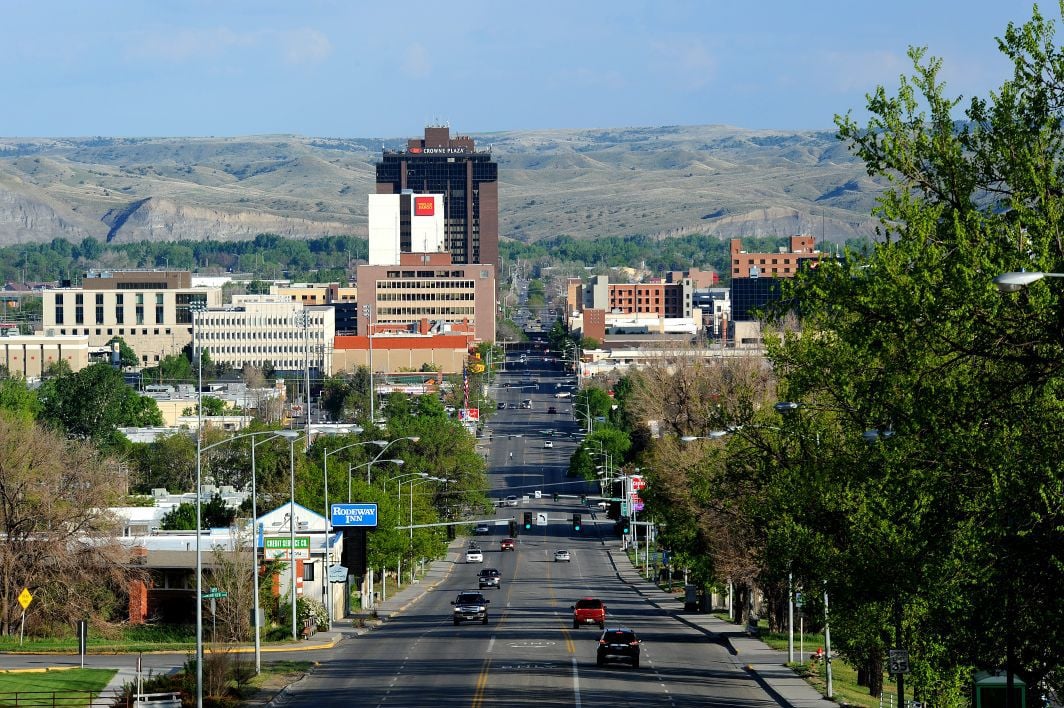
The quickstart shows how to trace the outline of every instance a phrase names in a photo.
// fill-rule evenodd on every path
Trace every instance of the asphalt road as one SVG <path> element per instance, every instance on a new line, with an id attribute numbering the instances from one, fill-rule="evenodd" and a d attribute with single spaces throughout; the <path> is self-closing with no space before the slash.
<path id="1" fill-rule="evenodd" d="M 721 645 L 709 641 L 704 634 L 656 610 L 619 579 L 605 551 L 605 543 L 616 544 L 611 521 L 593 518 L 574 496 L 587 488 L 565 480 L 564 472 L 577 440 L 556 433 L 576 430 L 570 400 L 553 398 L 563 374 L 533 357 L 526 368 L 511 360 L 503 382 L 523 385 L 526 370 L 531 370 L 535 388 L 507 387 L 499 390 L 498 400 L 516 404 L 531 397 L 534 408 L 499 410 L 491 425 L 494 434 L 489 453 L 493 493 L 498 497 L 544 491 L 543 499 L 523 499 L 518 507 L 502 507 L 490 534 L 478 538 L 484 551 L 484 564 L 457 563 L 447 579 L 401 616 L 372 632 L 344 642 L 320 658 L 322 665 L 305 679 L 290 687 L 283 703 L 287 706 L 491 706 L 495 705 L 630 706 L 776 706 Z M 572 627 L 570 605 L 583 596 L 600 597 L 608 607 L 607 626 L 622 625 L 632 628 L 643 641 L 640 669 L 618 664 L 596 667 L 597 627 Z M 503 578 L 499 590 L 483 590 L 490 600 L 488 623 L 453 626 L 450 603 L 460 590 L 477 589 L 476 575 L 482 567 L 498 567 Z M 519 534 L 516 552 L 499 551 L 499 541 L 507 535 L 506 521 L 513 515 L 520 522 L 523 512 L 546 513 L 549 523 Z M 554 562 L 552 553 L 561 547 L 571 550 L 572 562 Z M 583 529 L 575 534 L 571 522 L 573 512 L 583 514 Z M 551 492 L 575 495 L 552 502 Z M 559 414 L 545 413 L 550 404 L 558 405 Z M 544 439 L 554 439 L 554 448 L 543 448 Z"/>

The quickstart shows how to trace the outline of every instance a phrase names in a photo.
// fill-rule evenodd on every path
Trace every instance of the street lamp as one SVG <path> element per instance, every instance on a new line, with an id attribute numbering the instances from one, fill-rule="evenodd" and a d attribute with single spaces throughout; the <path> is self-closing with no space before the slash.
<path id="1" fill-rule="evenodd" d="M 324 449 L 323 457 L 324 513 L 325 524 L 323 542 L 323 556 L 324 576 L 322 580 L 322 598 L 327 614 L 329 624 L 331 628 L 332 620 L 331 603 L 329 593 L 330 581 L 328 577 L 329 563 L 329 530 L 331 519 L 328 486 L 328 471 L 327 460 L 330 453 L 339 451 L 365 443 L 356 442 L 341 447 L 334 450 Z M 342 426 L 335 430 L 335 434 L 361 433 L 363 428 L 356 426 Z"/>
<path id="2" fill-rule="evenodd" d="M 390 446 L 400 441 L 410 441 L 416 443 L 420 441 L 420 436 L 408 436 L 391 439 L 390 441 L 372 441 L 380 445 L 383 445 L 381 449 L 373 459 L 366 463 L 367 469 L 367 482 L 369 481 L 370 475 L 369 469 L 371 465 L 379 461 L 382 456 Z M 349 478 L 349 502 L 350 500 L 350 476 Z"/>
<path id="3" fill-rule="evenodd" d="M 997 276 L 992 281 L 997 287 L 1000 292 L 1016 292 L 1037 281 L 1047 277 L 1064 278 L 1064 273 L 1032 272 L 1021 271 L 1019 272 L 1007 272 Z"/>
<path id="4" fill-rule="evenodd" d="M 824 602 L 825 667 L 826 679 L 826 697 L 830 699 L 833 697 L 833 683 L 830 638 L 830 629 L 828 617 L 828 598 L 827 583 L 825 579 L 823 592 Z M 792 586 L 793 574 L 789 570 L 788 577 L 788 650 L 789 662 L 793 662 L 793 621 L 794 595 Z M 781 416 L 786 416 L 795 412 L 805 404 L 794 401 L 780 401 L 774 404 L 774 408 Z M 816 432 L 816 444 L 819 448 L 820 442 L 819 432 Z M 892 435 L 893 431 L 888 430 L 886 436 Z M 865 436 L 866 442 L 868 438 L 866 430 Z M 899 693 L 899 702 L 901 702 L 901 693 Z"/>
<path id="5" fill-rule="evenodd" d="M 409 498 L 409 539 L 411 555 L 410 563 L 411 583 L 414 579 L 414 571 L 415 565 L 412 550 L 413 522 L 413 494 L 415 486 L 427 482 L 448 482 L 452 480 L 430 476 L 426 476 L 422 479 L 411 479 L 410 483 Z"/>
<path id="6" fill-rule="evenodd" d="M 277 433 L 288 440 L 290 448 L 290 502 L 289 513 L 290 543 L 291 603 L 291 615 L 292 621 L 291 628 L 293 641 L 298 639 L 297 626 L 297 594 L 296 568 L 295 527 L 296 523 L 295 510 L 295 464 L 294 449 L 295 441 L 304 435 L 304 431 L 284 430 Z"/>
<path id="7" fill-rule="evenodd" d="M 396 458 L 392 459 L 385 459 L 379 460 L 375 459 L 366 463 L 366 480 L 367 484 L 371 484 L 371 466 L 376 463 L 393 463 L 400 467 L 405 464 L 405 460 Z"/>

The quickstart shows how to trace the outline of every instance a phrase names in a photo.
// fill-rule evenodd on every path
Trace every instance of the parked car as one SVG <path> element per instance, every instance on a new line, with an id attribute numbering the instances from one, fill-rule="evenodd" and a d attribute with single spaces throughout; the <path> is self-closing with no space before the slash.
<path id="1" fill-rule="evenodd" d="M 515 551 L 515 540 L 512 538 L 504 538 L 500 543 L 500 551 Z"/>
<path id="2" fill-rule="evenodd" d="M 603 630 L 598 643 L 596 662 L 598 666 L 603 666 L 609 659 L 620 659 L 629 661 L 633 669 L 639 669 L 640 651 L 640 641 L 632 630 L 626 627 L 613 627 Z"/>
<path id="3" fill-rule="evenodd" d="M 483 625 L 488 623 L 488 613 L 486 605 L 490 603 L 480 591 L 462 591 L 452 603 L 453 607 L 453 622 L 456 626 L 464 621 L 480 621 Z"/>
<path id="4" fill-rule="evenodd" d="M 598 624 L 600 628 L 605 628 L 606 606 L 601 600 L 594 598 L 584 598 L 577 601 L 575 605 L 570 608 L 573 612 L 573 627 L 577 628 L 585 624 Z"/>
<path id="5" fill-rule="evenodd" d="M 500 582 L 501 576 L 499 570 L 494 568 L 485 568 L 479 572 L 478 577 L 479 588 L 483 589 L 487 587 L 500 588 Z"/>
<path id="6" fill-rule="evenodd" d="M 571 562 L 571 558 L 570 551 L 564 549 L 560 549 L 554 552 L 554 561 L 556 562 L 560 561 Z"/>

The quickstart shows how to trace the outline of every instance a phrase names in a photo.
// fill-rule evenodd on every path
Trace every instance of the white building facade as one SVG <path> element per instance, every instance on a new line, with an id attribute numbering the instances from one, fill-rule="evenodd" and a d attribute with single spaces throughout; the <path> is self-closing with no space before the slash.
<path id="1" fill-rule="evenodd" d="M 368 194 L 368 264 L 373 265 L 399 265 L 401 253 L 437 253 L 445 251 L 445 222 L 443 194 L 416 194 L 411 191 L 405 191 L 399 194 Z"/>
<path id="2" fill-rule="evenodd" d="M 330 371 L 335 331 L 335 310 L 328 306 L 305 307 L 281 295 L 237 295 L 230 306 L 212 308 L 196 313 L 193 335 L 195 349 L 207 349 L 211 361 L 235 369 L 251 366 L 261 368 L 272 368 L 277 372 L 302 375 L 308 369 L 313 378 Z"/>

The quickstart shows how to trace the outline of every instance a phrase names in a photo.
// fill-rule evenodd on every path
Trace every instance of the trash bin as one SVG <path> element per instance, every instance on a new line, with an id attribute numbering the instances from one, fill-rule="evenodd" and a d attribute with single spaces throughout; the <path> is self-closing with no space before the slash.
<path id="1" fill-rule="evenodd" d="M 684 611 L 694 612 L 699 609 L 698 596 L 698 590 L 697 585 L 691 584 L 687 584 L 684 588 L 685 592 L 684 601 Z"/>

